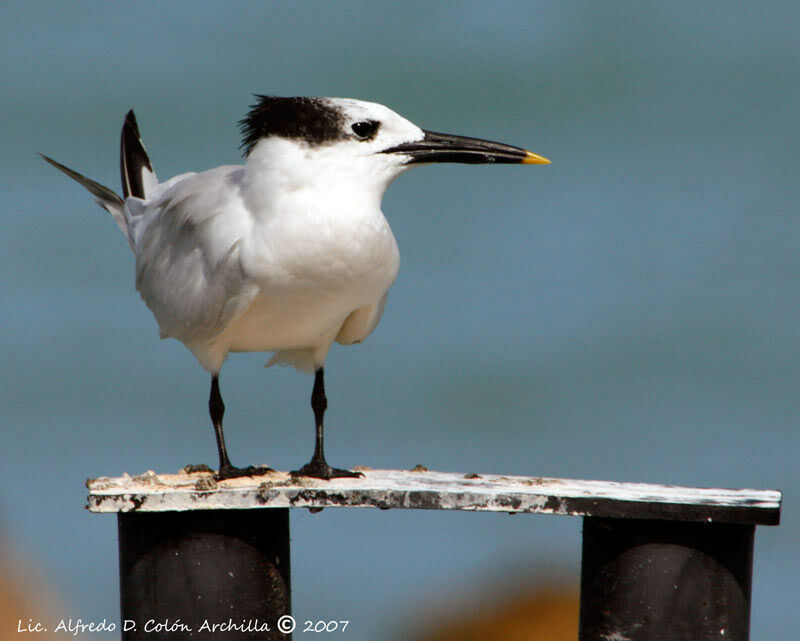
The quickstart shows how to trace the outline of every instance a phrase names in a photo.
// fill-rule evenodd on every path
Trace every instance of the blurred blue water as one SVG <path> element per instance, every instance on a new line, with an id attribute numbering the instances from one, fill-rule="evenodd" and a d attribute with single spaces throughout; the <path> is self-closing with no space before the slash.
<path id="1" fill-rule="evenodd" d="M 381 326 L 362 347 L 333 349 L 328 364 L 330 457 L 336 464 L 407 468 L 421 462 L 434 469 L 784 489 L 784 524 L 757 532 L 752 639 L 796 639 L 797 537 L 800 287 L 798 192 L 800 133 L 800 8 L 795 4 L 501 3 L 490 11 L 484 3 L 175 3 L 131 6 L 99 2 L 6 4 L 0 9 L 2 214 L 0 218 L 4 461 L 0 517 L 11 540 L 45 568 L 67 599 L 68 615 L 99 619 L 117 616 L 115 523 L 81 511 L 85 476 L 159 470 L 215 458 L 206 411 L 207 378 L 181 344 L 158 340 L 154 321 L 133 290 L 132 259 L 115 225 L 85 194 L 34 156 L 42 150 L 104 184 L 117 187 L 117 136 L 123 113 L 133 105 L 159 176 L 239 161 L 237 122 L 256 93 L 350 96 L 383 102 L 426 128 L 498 139 L 530 148 L 553 159 L 552 167 L 432 167 L 409 173 L 391 187 L 384 201 L 404 261 Z M 294 608 L 299 617 L 351 618 L 353 639 L 393 639 L 421 604 L 466 582 L 526 564 L 532 574 L 555 566 L 577 578 L 580 535 L 577 519 L 414 513 L 326 512 L 293 516 Z M 292 468 L 307 459 L 311 445 L 310 378 L 284 369 L 262 370 L 264 355 L 234 355 L 222 372 L 227 431 L 234 461 Z"/>

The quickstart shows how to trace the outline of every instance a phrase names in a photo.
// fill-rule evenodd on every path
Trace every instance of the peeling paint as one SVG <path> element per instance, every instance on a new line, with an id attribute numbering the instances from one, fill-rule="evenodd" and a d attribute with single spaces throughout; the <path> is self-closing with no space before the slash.
<path id="1" fill-rule="evenodd" d="M 201 492 L 206 492 L 215 491 L 219 488 L 217 481 L 213 478 L 204 477 L 196 481 L 194 487 L 196 491 Z"/>
<path id="2" fill-rule="evenodd" d="M 117 478 L 102 477 L 88 480 L 88 509 L 93 512 L 174 511 L 197 509 L 242 509 L 272 507 L 356 507 L 483 511 L 639 518 L 654 518 L 714 522 L 778 524 L 780 512 L 781 492 L 769 490 L 694 488 L 629 483 L 471 474 L 454 474 L 431 471 L 365 470 L 364 477 L 326 480 L 292 476 L 285 472 L 273 471 L 264 476 L 229 479 L 216 482 L 211 471 L 159 475 L 152 471 L 134 476 L 126 474 Z"/>

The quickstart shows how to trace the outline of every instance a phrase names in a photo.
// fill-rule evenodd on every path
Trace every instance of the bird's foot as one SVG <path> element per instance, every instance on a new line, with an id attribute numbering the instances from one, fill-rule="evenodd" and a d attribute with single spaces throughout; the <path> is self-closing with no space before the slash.
<path id="1" fill-rule="evenodd" d="M 216 480 L 222 480 L 234 478 L 244 477 L 261 476 L 273 472 L 274 470 L 266 466 L 249 466 L 245 468 L 241 468 L 230 465 L 226 465 L 220 467 L 220 468 L 216 475 Z"/>
<path id="2" fill-rule="evenodd" d="M 359 478 L 365 476 L 360 472 L 356 472 L 337 468 L 333 468 L 326 463 L 324 459 L 312 459 L 311 461 L 298 470 L 290 472 L 292 477 L 302 476 L 329 480 L 333 478 Z"/>

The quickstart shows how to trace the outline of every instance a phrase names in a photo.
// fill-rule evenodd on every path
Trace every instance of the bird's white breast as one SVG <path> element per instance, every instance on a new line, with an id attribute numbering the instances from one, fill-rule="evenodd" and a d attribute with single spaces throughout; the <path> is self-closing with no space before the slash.
<path id="1" fill-rule="evenodd" d="M 367 306 L 377 306 L 395 278 L 399 265 L 399 251 L 388 224 L 378 208 L 340 207 L 331 203 L 297 194 L 295 198 L 285 198 L 284 211 L 276 211 L 256 222 L 251 233 L 240 244 L 240 262 L 245 277 L 256 286 L 257 292 L 246 312 L 224 333 L 231 351 L 268 351 L 309 348 L 332 342 L 347 317 L 353 312 Z"/>

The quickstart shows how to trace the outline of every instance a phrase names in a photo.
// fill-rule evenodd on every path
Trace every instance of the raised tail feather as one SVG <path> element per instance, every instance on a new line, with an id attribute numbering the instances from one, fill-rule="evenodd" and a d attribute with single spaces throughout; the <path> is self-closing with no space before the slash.
<path id="1" fill-rule="evenodd" d="M 158 182 L 140 137 L 134 111 L 130 110 L 124 120 L 121 137 L 120 162 L 124 197 L 146 198 Z M 90 179 L 43 154 L 38 154 L 47 162 L 83 186 L 94 196 L 97 203 L 111 214 L 126 237 L 132 249 L 134 245 L 130 229 L 125 214 L 124 200 L 112 190 Z"/>
<path id="2" fill-rule="evenodd" d="M 123 206 L 123 200 L 114 192 L 110 189 L 61 164 L 49 157 L 40 153 L 39 155 L 47 162 L 67 175 L 83 186 L 94 195 L 99 205 L 114 215 L 116 210 L 122 210 Z"/>
<path id="3" fill-rule="evenodd" d="M 131 237 L 129 228 L 125 217 L 123 200 L 114 192 L 110 189 L 61 164 L 49 157 L 40 153 L 39 155 L 47 162 L 64 173 L 87 189 L 94 196 L 96 203 L 109 212 L 125 235 L 131 248 L 133 248 L 133 241 Z"/>

